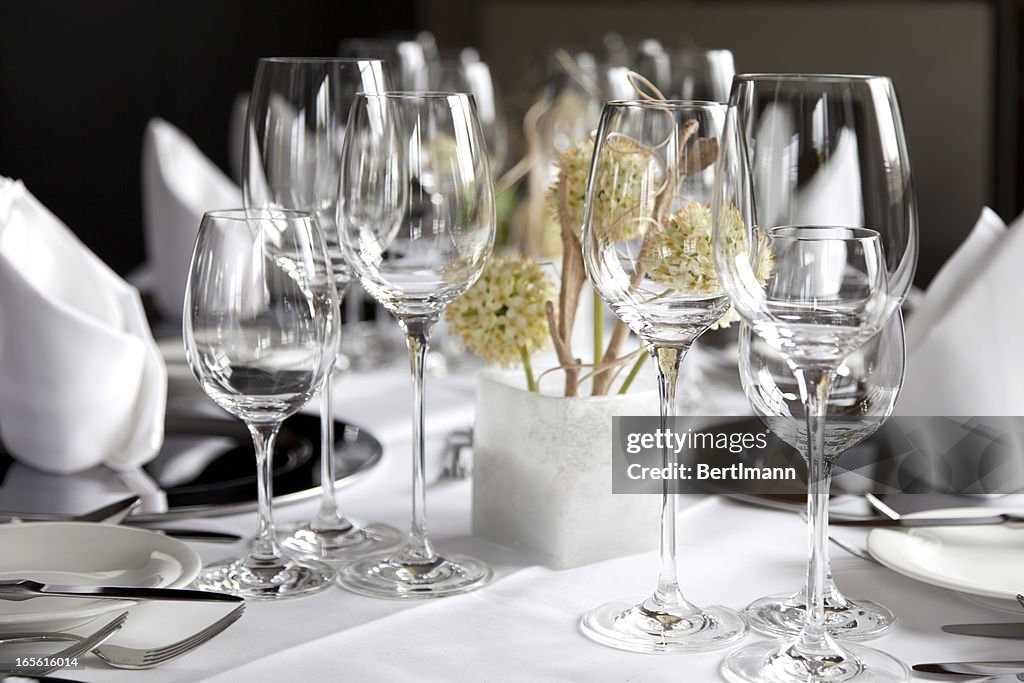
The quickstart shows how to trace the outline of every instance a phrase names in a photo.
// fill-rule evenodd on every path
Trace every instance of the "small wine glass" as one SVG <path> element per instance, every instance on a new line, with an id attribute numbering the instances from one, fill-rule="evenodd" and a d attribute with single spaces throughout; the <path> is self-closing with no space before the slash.
<path id="1" fill-rule="evenodd" d="M 844 359 L 838 369 L 828 399 L 824 457 L 828 468 L 843 454 L 873 434 L 891 414 L 903 382 L 905 367 L 904 329 L 902 315 L 897 311 L 880 332 Z M 754 410 L 776 435 L 807 458 L 806 420 L 797 382 L 785 358 L 756 336 L 746 325 L 742 325 L 739 336 L 739 367 L 742 384 Z M 896 619 L 891 610 L 875 602 L 846 598 L 833 581 L 826 543 L 824 562 L 826 569 L 824 592 L 825 625 L 830 635 L 856 641 L 879 637 L 891 628 Z M 768 635 L 784 637 L 797 635 L 806 619 L 807 593 L 804 587 L 794 594 L 773 595 L 754 600 L 744 612 L 752 627 Z"/>
<path id="2" fill-rule="evenodd" d="M 430 333 L 443 310 L 477 280 L 492 249 L 495 231 L 495 207 L 486 150 L 473 98 L 469 94 L 434 92 L 360 93 L 351 111 L 343 153 L 338 218 L 342 249 L 365 289 L 395 316 L 407 337 L 414 388 L 412 443 L 413 490 L 411 531 L 404 545 L 393 554 L 369 556 L 345 567 L 338 576 L 341 585 L 357 593 L 384 598 L 431 598 L 473 590 L 487 583 L 493 574 L 486 564 L 470 557 L 438 554 L 427 534 L 425 508 L 424 399 L 423 374 Z"/>
<path id="3" fill-rule="evenodd" d="M 339 250 L 335 225 L 340 153 L 347 114 L 357 91 L 381 91 L 386 87 L 382 61 L 368 59 L 312 58 L 267 58 L 259 60 L 247 112 L 246 141 L 243 153 L 243 198 L 246 208 L 278 207 L 312 212 L 321 228 L 331 257 L 330 265 L 338 293 L 343 293 L 353 277 Z M 342 514 L 337 505 L 334 455 L 333 374 L 329 374 L 320 395 L 321 431 L 321 491 L 318 511 L 312 520 L 283 532 L 282 545 L 293 554 L 329 561 L 343 560 L 398 544 L 401 534 L 391 526 L 361 524 Z"/>
<path id="4" fill-rule="evenodd" d="M 644 341 L 656 365 L 660 397 L 661 427 L 665 429 L 674 411 L 676 382 L 681 362 L 694 341 L 728 310 L 730 302 L 718 284 L 710 249 L 711 227 L 710 199 L 718 145 L 726 110 L 725 104 L 675 101 L 612 101 L 605 104 L 597 134 L 585 204 L 582 243 L 585 264 L 591 283 L 615 313 Z M 662 494 L 660 574 L 654 592 L 647 599 L 613 601 L 593 608 L 579 621 L 582 633 L 600 643 L 625 650 L 659 653 L 708 650 L 727 646 L 745 635 L 748 628 L 741 614 L 721 606 L 701 608 L 685 600 L 677 581 L 676 494 L 665 483 Z M 666 467 L 674 467 L 679 456 L 671 448 L 662 451 Z"/>
<path id="5" fill-rule="evenodd" d="M 262 600 L 290 597 L 320 590 L 330 585 L 334 572 L 326 565 L 283 557 L 275 536 L 271 510 L 273 446 L 282 421 L 303 407 L 321 387 L 333 363 L 338 307 L 336 291 L 328 272 L 326 247 L 312 214 L 286 210 L 241 210 L 209 211 L 202 219 L 192 259 L 184 302 L 183 335 L 188 364 L 204 391 L 220 406 L 245 422 L 253 438 L 257 462 L 258 486 L 258 526 L 253 546 L 245 558 L 204 568 L 194 582 L 201 588 Z"/>

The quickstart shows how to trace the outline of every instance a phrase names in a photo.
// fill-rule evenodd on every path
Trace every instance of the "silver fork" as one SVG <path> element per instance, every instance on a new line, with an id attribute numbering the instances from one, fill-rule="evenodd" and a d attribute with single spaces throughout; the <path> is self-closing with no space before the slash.
<path id="1" fill-rule="evenodd" d="M 112 667 L 128 669 L 148 669 L 165 663 L 183 655 L 201 646 L 219 634 L 241 617 L 245 607 L 245 602 L 238 604 L 232 611 L 200 631 L 177 642 L 154 648 L 134 648 L 112 644 L 105 644 L 99 647 L 93 648 L 93 652 L 103 661 Z"/>
<path id="2" fill-rule="evenodd" d="M 77 659 L 101 644 L 123 625 L 129 614 L 128 612 L 123 612 L 92 634 L 86 637 L 60 633 L 28 633 L 0 638 L 0 643 L 62 642 L 73 642 L 74 644 L 47 658 L 59 661 Z M 44 676 L 63 667 L 58 664 L 50 667 L 26 667 L 15 669 L 12 673 L 31 676 Z"/>
<path id="3" fill-rule="evenodd" d="M 174 643 L 154 648 L 135 648 L 111 644 L 101 644 L 102 640 L 89 647 L 82 649 L 82 645 L 89 639 L 70 633 L 37 633 L 9 638 L 0 638 L 0 642 L 21 642 L 58 641 L 77 642 L 75 648 L 80 650 L 79 655 L 83 654 L 90 649 L 101 660 L 111 667 L 129 669 L 146 669 L 155 667 L 179 657 L 195 649 L 209 641 L 237 620 L 243 614 L 245 602 L 238 604 L 232 611 L 200 631 Z M 69 648 L 55 657 L 78 656 L 64 654 L 73 648 Z M 29 636 L 33 637 L 34 641 L 16 640 Z M 41 675 L 51 671 L 33 672 Z"/>

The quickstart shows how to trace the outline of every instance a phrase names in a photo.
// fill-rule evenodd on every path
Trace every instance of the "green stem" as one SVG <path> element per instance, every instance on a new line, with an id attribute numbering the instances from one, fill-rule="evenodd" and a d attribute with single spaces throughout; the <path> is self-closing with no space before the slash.
<path id="1" fill-rule="evenodd" d="M 621 394 L 625 394 L 628 390 L 648 356 L 646 353 L 641 353 L 638 357 L 622 385 L 618 393 Z"/>
<path id="2" fill-rule="evenodd" d="M 604 317 L 603 313 L 604 303 L 597 291 L 594 289 L 593 296 L 593 361 L 595 366 L 600 364 L 603 360 L 604 336 Z"/>
<path id="3" fill-rule="evenodd" d="M 537 392 L 537 387 L 533 372 L 529 354 L 524 347 L 519 347 L 519 351 L 526 377 L 528 390 L 535 393 Z"/>

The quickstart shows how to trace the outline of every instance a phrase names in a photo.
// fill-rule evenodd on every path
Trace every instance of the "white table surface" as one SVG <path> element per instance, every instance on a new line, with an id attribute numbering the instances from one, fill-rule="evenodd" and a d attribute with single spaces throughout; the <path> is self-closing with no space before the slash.
<path id="1" fill-rule="evenodd" d="M 478 556 L 496 568 L 495 582 L 479 591 L 440 600 L 390 601 L 367 598 L 333 587 L 312 596 L 270 603 L 250 602 L 242 619 L 204 647 L 179 660 L 145 672 L 106 669 L 93 660 L 85 669 L 61 672 L 81 681 L 335 681 L 718 681 L 717 667 L 726 652 L 682 655 L 645 655 L 622 652 L 590 642 L 576 630 L 578 617 L 591 606 L 615 598 L 643 595 L 654 587 L 657 561 L 653 552 L 557 572 L 536 565 L 512 551 L 470 535 L 471 482 L 440 479 L 440 452 L 444 437 L 453 428 L 468 426 L 472 417 L 473 377 L 428 377 L 427 426 L 429 462 L 428 527 L 437 547 Z M 718 498 L 689 497 L 679 518 L 682 561 L 680 576 L 686 597 L 700 604 L 722 604 L 738 609 L 762 595 L 796 590 L 802 582 L 805 559 L 804 525 L 795 514 L 745 506 Z M 1012 620 L 1014 615 L 975 603 L 960 595 L 911 580 L 836 550 L 832 561 L 838 585 L 849 597 L 867 596 L 892 608 L 900 621 L 889 635 L 869 643 L 910 663 L 965 658 L 1020 659 L 1021 642 L 944 634 L 938 629 L 943 623 Z M 409 430 L 411 391 L 407 370 L 400 368 L 342 376 L 336 384 L 337 416 L 371 430 L 384 444 L 383 461 L 362 479 L 339 493 L 343 510 L 356 517 L 407 529 L 410 503 Z M 188 525 L 252 534 L 255 522 L 253 513 L 188 521 Z M 309 502 L 279 509 L 275 521 L 280 525 L 309 518 L 316 504 Z M 244 552 L 244 546 L 195 544 L 205 562 Z M 864 532 L 846 530 L 843 536 L 863 545 Z"/>

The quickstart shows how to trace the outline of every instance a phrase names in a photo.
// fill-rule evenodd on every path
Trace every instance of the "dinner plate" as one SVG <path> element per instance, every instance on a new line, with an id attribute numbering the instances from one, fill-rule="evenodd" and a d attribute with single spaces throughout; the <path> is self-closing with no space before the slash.
<path id="1" fill-rule="evenodd" d="M 165 521 L 173 519 L 230 514 L 255 510 L 257 498 L 256 466 L 251 437 L 243 423 L 217 411 L 178 410 L 168 411 L 164 446 L 158 456 L 143 468 L 166 496 L 167 509 L 134 515 L 140 521 Z M 111 503 L 133 493 L 119 474 L 103 466 L 72 475 L 45 473 L 17 462 L 0 447 L 0 511 L 45 514 L 75 514 Z M 273 462 L 274 505 L 278 506 L 319 496 L 320 417 L 298 413 L 284 421 L 277 440 Z M 338 486 L 347 485 L 380 462 L 382 444 L 364 429 L 335 420 L 335 475 Z"/>
<path id="2" fill-rule="evenodd" d="M 201 568 L 200 556 L 184 543 L 155 532 L 125 526 L 66 522 L 8 524 L 0 526 L 0 546 L 7 550 L 0 555 L 0 580 L 29 578 L 46 583 L 81 585 L 112 585 L 136 587 L 183 587 L 193 580 Z M 66 630 L 102 615 L 125 607 L 126 601 L 77 598 L 39 597 L 21 601 L 0 600 L 0 632 Z"/>
<path id="3" fill-rule="evenodd" d="M 897 572 L 922 582 L 979 597 L 1014 602 L 1016 594 L 1024 591 L 1021 569 L 1024 565 L 1024 527 L 1014 524 L 984 526 L 936 527 L 905 529 L 876 528 L 868 535 L 868 549 L 879 562 Z M 1003 513 L 1022 514 L 1019 508 L 976 507 L 972 508 L 947 508 L 911 513 L 905 517 L 936 517 L 987 516 Z"/>

